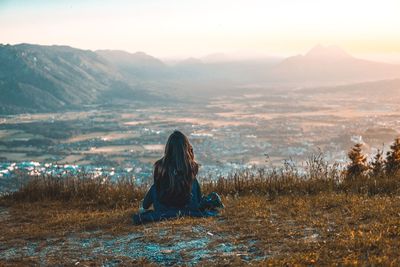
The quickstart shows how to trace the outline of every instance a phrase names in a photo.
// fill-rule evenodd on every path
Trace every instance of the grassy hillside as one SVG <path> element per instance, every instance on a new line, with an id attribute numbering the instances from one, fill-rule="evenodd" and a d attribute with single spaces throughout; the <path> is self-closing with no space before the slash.
<path id="1" fill-rule="evenodd" d="M 268 170 L 262 169 L 237 173 L 227 177 L 221 177 L 215 181 L 201 178 L 204 193 L 215 191 L 221 194 L 226 206 L 219 217 L 204 219 L 180 218 L 175 220 L 138 226 L 132 226 L 131 215 L 137 210 L 146 188 L 136 186 L 132 180 L 121 180 L 115 183 L 91 177 L 40 177 L 32 180 L 18 191 L 2 198 L 0 215 L 2 236 L 0 240 L 1 257 L 0 262 L 7 265 L 32 264 L 63 264 L 80 266 L 91 265 L 165 265 L 169 264 L 204 265 L 241 265 L 245 264 L 266 265 L 398 265 L 400 257 L 400 241 L 399 216 L 400 210 L 400 175 L 387 175 L 383 173 L 369 173 L 350 177 L 335 166 L 330 167 L 314 160 L 305 173 L 287 166 L 280 169 Z"/>

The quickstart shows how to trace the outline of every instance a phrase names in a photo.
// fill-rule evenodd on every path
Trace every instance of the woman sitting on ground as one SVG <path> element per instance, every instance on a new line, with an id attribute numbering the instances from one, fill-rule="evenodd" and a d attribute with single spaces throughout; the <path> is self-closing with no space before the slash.
<path id="1" fill-rule="evenodd" d="M 218 212 L 217 208 L 224 208 L 221 200 L 217 193 L 211 193 L 206 197 L 202 197 L 200 186 L 196 178 L 199 169 L 199 165 L 194 159 L 193 149 L 187 137 L 179 131 L 174 131 L 169 137 L 165 149 L 164 156 L 154 164 L 154 183 L 146 194 L 142 203 L 141 212 L 134 215 L 133 219 L 135 224 L 137 224 L 182 216 L 189 216 L 200 217 L 215 216 Z M 152 205 L 154 210 L 149 210 Z"/>

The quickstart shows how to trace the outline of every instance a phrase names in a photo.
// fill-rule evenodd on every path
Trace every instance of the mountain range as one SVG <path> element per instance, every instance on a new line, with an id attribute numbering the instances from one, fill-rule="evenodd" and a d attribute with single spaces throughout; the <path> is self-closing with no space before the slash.
<path id="1" fill-rule="evenodd" d="M 0 45 L 0 113 L 7 114 L 26 112 L 45 112 L 79 108 L 88 105 L 107 102 L 111 99 L 142 98 L 147 96 L 145 91 L 135 89 L 133 85 L 126 82 L 122 74 L 102 57 L 93 51 L 82 50 L 64 46 L 44 46 L 24 44 L 18 45 Z"/>
<path id="2" fill-rule="evenodd" d="M 120 74 L 128 80 L 133 82 L 137 82 L 143 79 L 152 79 L 156 77 L 160 78 L 168 76 L 169 72 L 168 66 L 162 61 L 143 52 L 129 53 L 124 51 L 118 50 L 97 50 L 95 53 L 103 58 L 115 68 L 120 72 Z"/>
<path id="3" fill-rule="evenodd" d="M 204 90 L 199 84 L 226 84 L 261 83 L 309 85 L 320 84 L 329 85 L 397 78 L 400 78 L 400 66 L 355 58 L 337 47 L 316 46 L 304 55 L 299 55 L 281 60 L 277 58 L 245 59 L 230 61 L 220 55 L 201 59 L 191 58 L 171 64 L 141 52 L 133 53 L 116 50 L 102 50 L 94 51 L 78 49 L 66 46 L 47 46 L 26 44 L 0 45 L 0 114 L 11 114 L 29 112 L 48 112 L 80 108 L 87 105 L 115 103 L 122 101 L 153 101 L 157 99 L 163 99 L 167 96 L 174 98 L 179 87 L 184 87 L 188 90 Z"/>
<path id="4" fill-rule="evenodd" d="M 355 58 L 350 55 L 338 47 L 334 46 L 325 47 L 318 44 L 306 54 L 290 57 L 284 60 L 272 69 L 269 74 L 271 79 L 281 82 L 289 81 L 294 82 L 313 83 L 326 82 L 334 83 L 357 82 L 387 79 L 398 78 L 400 73 L 400 66 L 391 64 L 376 62 Z"/>

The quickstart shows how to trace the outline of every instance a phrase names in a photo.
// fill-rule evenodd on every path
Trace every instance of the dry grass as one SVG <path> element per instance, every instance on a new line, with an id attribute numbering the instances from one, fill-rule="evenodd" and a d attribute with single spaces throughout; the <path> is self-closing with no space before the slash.
<path id="1" fill-rule="evenodd" d="M 198 265 L 241 265 L 251 262 L 257 265 L 297 265 L 389 265 L 398 266 L 400 262 L 400 225 L 400 198 L 396 196 L 366 196 L 355 194 L 322 193 L 310 196 L 281 196 L 271 199 L 260 196 L 224 197 L 226 208 L 218 219 L 196 219 L 186 218 L 141 226 L 133 226 L 130 222 L 130 216 L 136 208 L 101 210 L 71 204 L 67 206 L 61 202 L 46 202 L 17 204 L 9 208 L 9 218 L 0 225 L 2 247 L 23 245 L 30 241 L 53 239 L 63 239 L 72 234 L 81 234 L 83 239 L 86 234 L 102 236 L 109 234 L 113 236 L 123 236 L 134 233 L 139 233 L 143 235 L 142 241 L 172 245 L 176 236 L 184 240 L 192 240 L 198 238 L 193 232 L 194 227 L 203 227 L 205 237 L 209 231 L 211 241 L 208 246 L 212 250 L 220 244 L 231 244 L 241 249 L 232 253 L 222 253 Z M 72 252 L 64 251 L 63 258 L 52 258 L 50 262 L 69 265 L 74 257 L 65 256 Z M 80 262 L 97 266 L 111 258 L 98 256 L 94 259 Z M 150 263 L 144 259 L 120 259 L 124 265 Z M 20 258 L 33 263 L 40 263 L 40 257 L 33 256 L 29 258 Z M 181 251 L 182 257 L 190 261 L 189 251 Z"/>
<path id="2" fill-rule="evenodd" d="M 3 202 L 8 203 L 16 203 L 46 201 L 56 201 L 80 203 L 85 206 L 89 205 L 98 208 L 121 208 L 132 205 L 132 203 L 137 203 L 143 198 L 146 191 L 146 184 L 140 186 L 136 185 L 133 180 L 127 179 L 121 179 L 116 182 L 112 182 L 106 177 L 99 177 L 95 178 L 89 175 L 77 177 L 71 176 L 66 177 L 50 176 L 40 176 L 29 179 L 28 182 L 21 186 L 18 191 L 10 193 L 2 198 Z"/>
<path id="3" fill-rule="evenodd" d="M 338 194 L 319 194 L 314 196 L 302 197 L 279 197 L 271 201 L 258 197 L 245 197 L 233 202 L 234 207 L 228 209 L 226 215 L 227 220 L 220 228 L 237 237 L 237 242 L 245 242 L 249 240 L 257 240 L 257 244 L 269 257 L 261 262 L 276 265 L 291 265 L 295 264 L 308 265 L 314 264 L 321 265 L 345 265 L 349 264 L 372 265 L 400 265 L 400 253 L 398 249 L 400 245 L 400 206 L 399 197 L 383 197 L 379 196 L 367 197 L 358 195 Z"/>
<path id="4" fill-rule="evenodd" d="M 123 180 L 114 183 L 89 177 L 74 178 L 40 177 L 30 181 L 18 191 L 2 198 L 0 206 L 6 207 L 7 216 L 0 220 L 0 252 L 10 247 L 24 246 L 29 242 L 44 242 L 33 256 L 14 258 L 10 261 L 0 260 L 0 265 L 31 265 L 43 263 L 40 252 L 50 245 L 48 240 L 65 240 L 68 236 L 75 235 L 82 237 L 108 235 L 122 237 L 135 233 L 140 234 L 136 242 L 155 243 L 170 247 L 179 240 L 196 241 L 204 236 L 208 238 L 206 248 L 210 256 L 202 261 L 194 261 L 190 249 L 180 248 L 179 255 L 181 261 L 176 264 L 223 265 L 242 265 L 250 263 L 257 265 L 400 265 L 400 176 L 368 175 L 345 180 L 342 173 L 335 167 L 309 165 L 306 174 L 301 174 L 289 165 L 280 170 L 255 170 L 238 173 L 228 177 L 222 177 L 214 181 L 202 179 L 203 192 L 215 191 L 221 194 L 226 207 L 219 218 L 203 219 L 185 218 L 141 226 L 132 226 L 130 217 L 136 210 L 146 188 L 133 185 L 133 181 Z M 140 258 L 98 254 L 92 259 L 79 260 L 79 264 L 98 266 L 116 259 L 120 265 L 152 265 L 148 257 Z M 46 264 L 72 265 L 78 262 L 79 254 L 70 248 L 64 248 L 61 255 L 47 255 Z M 211 251 L 217 251 L 223 243 L 232 247 L 234 251 L 210 255 Z M 90 247 L 78 252 L 90 254 Z M 162 254 L 174 253 L 169 251 L 158 252 Z"/>
<path id="5" fill-rule="evenodd" d="M 379 173 L 371 173 L 346 179 L 345 173 L 336 165 L 330 166 L 320 158 L 310 160 L 304 171 L 300 172 L 298 168 L 286 163 L 282 169 L 268 169 L 262 168 L 242 171 L 234 173 L 226 177 L 205 177 L 200 179 L 204 194 L 214 191 L 222 195 L 233 195 L 237 196 L 252 195 L 260 195 L 270 197 L 285 195 L 301 196 L 325 193 L 353 193 L 367 195 L 400 195 L 400 173 L 393 175 L 388 175 L 383 172 Z M 45 176 L 30 178 L 27 183 L 23 184 L 18 191 L 10 193 L 0 199 L 4 203 L 12 203 L 46 201 L 81 202 L 99 208 L 120 208 L 129 207 L 133 204 L 137 204 L 143 197 L 146 191 L 147 185 L 136 185 L 134 180 L 127 178 L 112 182 L 106 177 L 95 177 L 88 175 L 82 175 L 78 177 L 71 176 L 67 177 Z M 23 176 L 20 180 L 27 180 Z"/>

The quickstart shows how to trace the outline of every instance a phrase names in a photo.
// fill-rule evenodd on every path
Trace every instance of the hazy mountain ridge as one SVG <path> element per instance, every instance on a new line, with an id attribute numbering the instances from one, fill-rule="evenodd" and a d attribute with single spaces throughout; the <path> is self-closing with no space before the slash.
<path id="1" fill-rule="evenodd" d="M 84 105 L 100 103 L 109 100 L 110 95 L 118 96 L 123 92 L 124 96 L 132 96 L 143 93 L 136 92 L 123 80 L 123 76 L 104 59 L 92 51 L 76 49 L 66 46 L 45 46 L 26 44 L 18 45 L 0 45 L 0 91 L 2 96 L 0 100 L 0 113 L 43 112 L 60 110 L 80 107 Z"/>
<path id="2" fill-rule="evenodd" d="M 142 80 L 153 79 L 157 77 L 160 79 L 169 75 L 169 68 L 159 59 L 142 52 L 131 53 L 119 50 L 98 50 L 94 52 L 103 58 L 120 72 L 122 76 L 126 79 L 132 82 L 138 82 Z"/>
<path id="3" fill-rule="evenodd" d="M 316 46 L 304 55 L 295 56 L 282 60 L 271 58 L 228 60 L 220 55 L 203 59 L 191 58 L 170 64 L 142 52 L 133 53 L 117 50 L 102 50 L 94 51 L 78 49 L 66 46 L 48 46 L 25 44 L 17 45 L 0 45 L 0 113 L 7 114 L 29 112 L 38 112 L 57 111 L 65 109 L 73 109 L 92 104 L 115 103 L 121 100 L 127 101 L 136 100 L 152 100 L 156 97 L 163 98 L 167 96 L 173 98 L 184 97 L 185 93 L 208 95 L 208 91 L 215 92 L 223 88 L 227 93 L 234 86 L 250 83 L 257 84 L 291 84 L 296 86 L 331 85 L 400 78 L 400 66 L 358 59 L 353 57 L 338 47 Z"/>
<path id="4" fill-rule="evenodd" d="M 286 81 L 307 83 L 336 82 L 340 83 L 349 82 L 348 83 L 398 78 L 400 77 L 400 66 L 391 64 L 371 61 L 353 57 L 343 50 L 335 46 L 325 46 L 318 45 L 304 55 L 299 55 L 287 58 L 272 69 L 269 73 L 271 79 L 284 82 Z"/>

